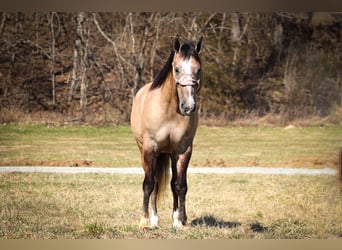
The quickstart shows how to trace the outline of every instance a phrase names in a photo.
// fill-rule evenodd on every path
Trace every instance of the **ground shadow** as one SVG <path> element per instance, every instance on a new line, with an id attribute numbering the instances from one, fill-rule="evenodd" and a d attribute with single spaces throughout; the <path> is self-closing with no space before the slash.
<path id="1" fill-rule="evenodd" d="M 228 221 L 220 220 L 211 215 L 206 215 L 195 219 L 191 221 L 191 226 L 205 226 L 209 227 L 226 228 L 234 228 L 242 225 L 240 222 L 236 221 Z M 260 222 L 255 222 L 248 225 L 250 229 L 254 232 L 261 233 L 267 232 L 268 231 L 268 227 L 263 226 Z"/>
<path id="2" fill-rule="evenodd" d="M 191 226 L 206 226 L 210 227 L 227 228 L 234 228 L 241 225 L 241 223 L 236 221 L 228 221 L 220 220 L 211 215 L 207 215 L 199 218 L 197 218 L 191 221 Z"/>
<path id="3" fill-rule="evenodd" d="M 268 231 L 269 230 L 268 227 L 264 226 L 259 222 L 255 222 L 250 224 L 250 229 L 255 232 L 259 233 L 263 233 Z"/>

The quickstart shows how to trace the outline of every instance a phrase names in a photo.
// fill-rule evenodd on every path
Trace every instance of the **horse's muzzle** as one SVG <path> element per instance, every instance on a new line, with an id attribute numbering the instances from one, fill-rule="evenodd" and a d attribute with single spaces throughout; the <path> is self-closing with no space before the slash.
<path id="1" fill-rule="evenodd" d="M 190 116 L 196 109 L 196 90 L 197 84 L 194 84 L 194 82 L 191 82 L 187 84 L 182 84 L 178 82 L 177 83 L 177 92 L 179 104 L 179 110 L 182 115 L 185 115 Z"/>
<path id="2" fill-rule="evenodd" d="M 196 109 L 196 103 L 193 103 L 189 105 L 185 103 L 180 103 L 179 107 L 180 111 L 181 114 L 184 115 L 188 115 L 188 116 L 192 115 L 192 114 Z"/>

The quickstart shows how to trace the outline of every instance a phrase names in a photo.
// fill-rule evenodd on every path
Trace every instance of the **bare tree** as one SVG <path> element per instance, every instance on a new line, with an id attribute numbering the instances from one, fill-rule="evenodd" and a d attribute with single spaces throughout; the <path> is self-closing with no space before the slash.
<path id="1" fill-rule="evenodd" d="M 283 31 L 283 27 L 281 22 L 277 22 L 277 23 L 274 29 L 273 38 L 272 43 L 273 41 L 273 45 L 277 51 L 278 52 L 277 59 L 278 63 L 280 61 L 280 57 L 282 52 L 282 47 Z"/>
<path id="2" fill-rule="evenodd" d="M 128 106 L 134 93 L 145 83 L 153 80 L 154 74 L 160 70 L 170 51 L 170 42 L 177 33 L 183 39 L 195 40 L 202 35 L 206 43 L 203 59 L 206 68 L 203 75 L 205 95 L 200 95 L 202 104 L 201 115 L 210 117 L 221 116 L 230 119 L 249 112 L 265 110 L 257 114 L 263 115 L 267 112 L 279 112 L 286 109 L 285 104 L 295 112 L 300 104 L 308 110 L 308 114 L 326 115 L 337 101 L 328 101 L 340 98 L 341 78 L 339 72 L 341 57 L 339 53 L 342 47 L 340 40 L 341 14 L 331 14 L 329 23 L 320 23 L 321 17 L 315 18 L 315 14 L 286 12 L 272 13 L 177 12 L 161 13 L 156 12 L 92 13 L 66 13 L 52 12 L 20 13 L 0 12 L 0 68 L 1 74 L 0 99 L 1 105 L 10 105 L 34 111 L 53 107 L 56 112 L 75 114 L 87 110 L 94 112 L 100 121 L 102 113 L 108 114 L 108 121 L 119 123 L 128 121 Z M 291 104 L 283 101 L 292 99 Z M 309 80 L 304 82 L 300 77 Z"/>
<path id="3" fill-rule="evenodd" d="M 52 102 L 55 107 L 56 104 L 56 97 L 55 78 L 55 37 L 54 22 L 54 18 L 56 14 L 56 12 L 52 12 L 50 15 L 50 22 L 51 40 L 51 72 L 52 90 Z"/>
<path id="4" fill-rule="evenodd" d="M 219 29 L 218 44 L 218 48 L 221 50 L 222 49 L 221 44 L 223 33 L 225 26 L 226 19 L 227 13 L 225 12 L 222 14 L 221 25 Z"/>
<path id="5" fill-rule="evenodd" d="M 153 66 L 154 66 L 155 57 L 158 44 L 160 38 L 159 38 L 161 18 L 160 13 L 156 13 L 155 18 L 155 20 L 156 18 L 154 27 L 155 29 L 155 34 L 153 42 L 151 48 L 149 64 L 150 62 L 150 75 L 152 79 L 154 76 Z"/>
<path id="6" fill-rule="evenodd" d="M 72 76 L 71 83 L 69 91 L 68 100 L 69 104 L 70 104 L 74 94 L 75 90 L 79 84 L 78 73 L 80 65 L 79 60 L 81 48 L 81 42 L 83 30 L 83 25 L 85 13 L 83 12 L 79 12 L 76 17 L 77 25 L 76 35 L 74 51 L 73 56 L 73 61 Z"/>
<path id="7" fill-rule="evenodd" d="M 135 33 L 137 33 L 138 32 L 134 32 L 134 25 L 132 17 L 132 13 L 129 13 L 130 34 L 132 42 L 132 57 L 134 69 L 134 78 L 133 95 L 136 95 L 135 94 L 140 87 L 140 85 L 142 81 L 142 76 L 145 64 L 145 54 L 147 43 L 148 37 L 150 30 L 154 25 L 153 26 L 152 20 L 154 19 L 155 13 L 151 13 L 149 17 L 149 18 L 144 20 L 144 27 L 140 45 L 140 50 L 136 51 Z"/>
<path id="8" fill-rule="evenodd" d="M 84 32 L 82 32 L 82 36 L 81 41 L 82 39 L 82 45 L 80 58 L 81 62 L 80 83 L 81 83 L 80 90 L 81 95 L 80 102 L 80 106 L 83 112 L 85 111 L 85 108 L 87 104 L 87 87 L 88 83 L 87 78 L 87 70 L 89 66 L 88 59 L 88 53 L 89 39 L 90 27 L 87 26 L 89 25 L 83 25 L 84 27 Z"/>
<path id="9" fill-rule="evenodd" d="M 231 40 L 233 43 L 233 57 L 232 62 L 233 70 L 235 71 L 240 48 L 241 46 L 241 40 L 247 30 L 250 18 L 249 15 L 247 18 L 244 26 L 242 31 L 241 32 L 241 27 L 239 19 L 239 15 L 236 13 L 231 13 Z"/>
<path id="10" fill-rule="evenodd" d="M 6 12 L 2 12 L 2 15 L 0 23 L 0 36 L 1 36 L 4 30 L 6 24 L 7 14 Z"/>
<path id="11" fill-rule="evenodd" d="M 88 51 L 90 28 L 89 23 L 88 19 L 89 19 L 87 14 L 83 12 L 79 12 L 76 17 L 77 23 L 75 44 L 73 57 L 73 61 L 72 78 L 70 87 L 69 92 L 68 100 L 69 105 L 73 97 L 75 91 L 80 85 L 80 106 L 84 115 L 85 108 L 87 105 L 87 86 L 88 82 L 87 77 L 87 70 L 89 66 L 88 59 Z"/>
<path id="12" fill-rule="evenodd" d="M 234 12 L 232 12 L 230 18 L 231 16 L 231 38 L 232 42 L 237 42 L 239 41 L 241 32 L 240 27 L 240 23 L 238 13 Z"/>
<path id="13" fill-rule="evenodd" d="M 93 21 L 101 35 L 112 45 L 115 54 L 116 62 L 117 60 L 117 65 L 119 69 L 120 81 L 123 82 L 124 80 L 124 69 L 123 62 L 125 62 L 125 59 L 120 55 L 118 47 L 116 43 L 116 41 L 111 38 L 104 32 L 100 26 L 99 22 L 97 20 L 96 15 L 97 14 L 93 13 Z"/>

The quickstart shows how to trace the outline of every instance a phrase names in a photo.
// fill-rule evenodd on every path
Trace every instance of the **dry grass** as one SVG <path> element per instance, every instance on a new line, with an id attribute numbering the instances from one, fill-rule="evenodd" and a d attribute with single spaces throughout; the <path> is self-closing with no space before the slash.
<path id="1" fill-rule="evenodd" d="M 142 175 L 74 174 L 76 175 L 4 173 L 0 175 L 0 238 L 58 239 L 73 238 L 118 238 L 133 239 L 140 238 L 195 239 L 267 238 L 342 238 L 342 195 L 333 176 L 290 176 L 228 175 L 189 175 L 189 190 L 187 198 L 187 206 L 189 227 L 183 231 L 174 231 L 171 227 L 171 195 L 168 190 L 163 198 L 159 211 L 161 221 L 160 228 L 146 232 L 139 232 L 138 227 L 139 215 L 142 198 L 141 184 Z"/>
<path id="2" fill-rule="evenodd" d="M 185 231 L 172 231 L 171 211 L 172 205 L 170 191 L 166 194 L 159 210 L 161 221 L 161 228 L 143 233 L 138 230 L 138 225 L 142 196 L 142 176 L 130 175 L 80 174 L 70 175 L 46 174 L 0 173 L 0 238 L 7 238 L 123 238 L 127 239 L 148 238 L 186 239 L 257 238 L 342 238 L 342 203 L 341 190 L 334 176 L 288 176 L 236 175 L 189 175 L 189 190 L 187 202 L 189 228 Z M 195 142 L 191 166 L 221 166 L 246 165 L 309 167 L 316 168 L 337 167 L 342 135 L 342 128 L 337 126 L 283 129 L 278 127 L 232 127 L 228 128 L 200 127 Z M 18 165 L 121 166 L 140 166 L 139 153 L 129 127 L 114 127 L 102 128 L 75 126 L 71 127 L 58 127 L 23 125 L 1 125 L 0 130 L 0 165 L 14 164 Z"/>

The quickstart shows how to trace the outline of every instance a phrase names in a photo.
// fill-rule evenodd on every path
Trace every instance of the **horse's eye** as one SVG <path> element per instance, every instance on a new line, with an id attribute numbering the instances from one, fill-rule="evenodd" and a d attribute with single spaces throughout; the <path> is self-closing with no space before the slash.
<path id="1" fill-rule="evenodd" d="M 199 78 L 201 74 L 201 69 L 198 69 L 196 73 L 196 76 Z"/>
<path id="2" fill-rule="evenodd" d="M 175 71 L 177 74 L 180 73 L 180 69 L 177 67 L 176 66 Z"/>

